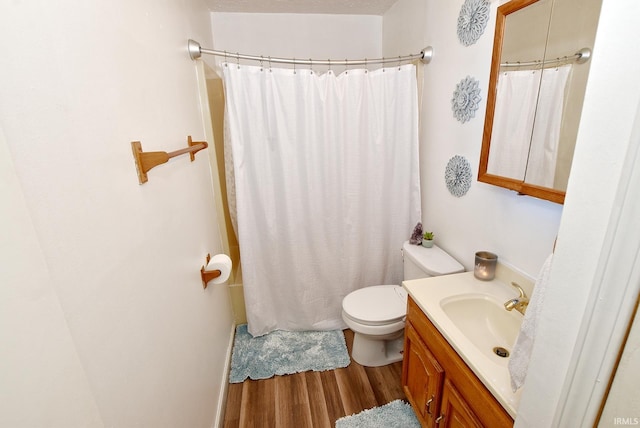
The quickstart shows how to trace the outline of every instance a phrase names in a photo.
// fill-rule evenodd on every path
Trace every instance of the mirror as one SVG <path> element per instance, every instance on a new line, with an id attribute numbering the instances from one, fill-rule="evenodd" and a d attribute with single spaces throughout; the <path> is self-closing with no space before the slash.
<path id="1" fill-rule="evenodd" d="M 563 204 L 572 161 L 589 69 L 590 60 L 602 0 L 512 0 L 498 7 L 478 180 L 513 190 L 520 193 Z"/>

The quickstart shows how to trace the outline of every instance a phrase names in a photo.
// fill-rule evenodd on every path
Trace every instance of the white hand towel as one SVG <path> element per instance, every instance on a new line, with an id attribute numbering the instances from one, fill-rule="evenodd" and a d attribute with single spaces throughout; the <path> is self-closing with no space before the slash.
<path id="1" fill-rule="evenodd" d="M 532 348 L 534 343 L 539 316 L 543 304 L 551 268 L 553 253 L 544 262 L 538 277 L 523 320 L 519 334 L 511 354 L 508 366 L 511 378 L 511 386 L 514 392 L 523 385 L 526 377 Z"/>

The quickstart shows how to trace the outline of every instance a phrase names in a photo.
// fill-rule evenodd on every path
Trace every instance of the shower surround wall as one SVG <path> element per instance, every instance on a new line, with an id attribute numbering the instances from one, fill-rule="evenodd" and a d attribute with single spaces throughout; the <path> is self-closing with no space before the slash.
<path id="1" fill-rule="evenodd" d="M 209 12 L 199 0 L 137 1 L 116 0 L 4 2 L 0 5 L 0 199 L 0 338 L 0 427 L 211 427 L 217 417 L 233 325 L 227 288 L 223 286 L 202 287 L 199 271 L 207 253 L 215 254 L 221 249 L 212 197 L 207 156 L 179 157 L 150 171 L 148 183 L 139 186 L 129 142 L 139 140 L 146 151 L 175 150 L 185 147 L 187 134 L 199 140 L 203 134 L 195 64 L 186 53 L 186 40 L 193 37 L 208 46 L 211 42 Z"/>

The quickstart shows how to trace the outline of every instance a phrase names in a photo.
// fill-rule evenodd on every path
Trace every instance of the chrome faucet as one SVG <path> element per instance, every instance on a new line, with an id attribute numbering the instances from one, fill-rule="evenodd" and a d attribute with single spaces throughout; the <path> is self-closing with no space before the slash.
<path id="1" fill-rule="evenodd" d="M 518 289 L 520 295 L 516 298 L 511 299 L 504 303 L 504 308 L 508 311 L 515 309 L 524 315 L 529 302 L 529 299 L 523 289 L 515 282 L 511 282 L 511 285 Z"/>

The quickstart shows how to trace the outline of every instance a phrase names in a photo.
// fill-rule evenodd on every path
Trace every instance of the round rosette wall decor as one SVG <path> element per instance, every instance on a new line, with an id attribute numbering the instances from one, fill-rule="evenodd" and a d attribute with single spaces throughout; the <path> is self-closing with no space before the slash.
<path id="1" fill-rule="evenodd" d="M 475 43 L 482 35 L 489 19 L 490 5 L 489 1 L 485 0 L 465 0 L 460 11 L 457 24 L 457 32 L 460 42 L 465 46 L 469 46 Z"/>
<path id="2" fill-rule="evenodd" d="M 470 188 L 472 179 L 471 166 L 468 160 L 462 156 L 456 155 L 450 159 L 445 170 L 445 180 L 447 187 L 451 194 L 457 197 L 461 197 L 465 195 Z"/>
<path id="3" fill-rule="evenodd" d="M 475 117 L 475 113 L 479 106 L 481 100 L 479 82 L 470 76 L 468 76 L 456 85 L 451 102 L 452 104 L 452 111 L 457 120 L 464 123 Z"/>

